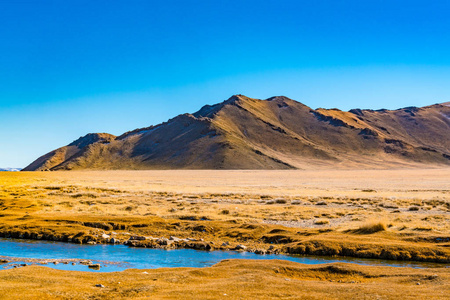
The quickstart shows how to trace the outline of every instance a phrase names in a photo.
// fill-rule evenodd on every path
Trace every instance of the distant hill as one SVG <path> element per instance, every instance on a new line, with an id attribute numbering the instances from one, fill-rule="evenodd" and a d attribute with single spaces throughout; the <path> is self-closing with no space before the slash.
<path id="1" fill-rule="evenodd" d="M 0 171 L 20 171 L 23 169 L 19 168 L 0 168 Z"/>
<path id="2" fill-rule="evenodd" d="M 450 165 L 450 103 L 437 104 L 420 108 L 410 107 L 394 110 L 371 110 L 353 109 L 347 112 L 336 109 L 314 109 L 283 96 L 274 97 L 264 100 L 255 99 L 240 95 L 236 95 L 221 103 L 203 106 L 197 113 L 180 115 L 159 125 L 133 130 L 116 137 L 106 133 L 93 133 L 80 138 L 72 143 L 42 156 L 25 168 L 24 171 L 45 170 L 99 169 L 310 169 L 326 167 L 349 168 L 383 168 L 426 165 Z"/>

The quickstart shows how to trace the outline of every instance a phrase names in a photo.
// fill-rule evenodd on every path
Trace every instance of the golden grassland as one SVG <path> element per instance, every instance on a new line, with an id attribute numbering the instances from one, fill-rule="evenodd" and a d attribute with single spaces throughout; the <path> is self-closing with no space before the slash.
<path id="1" fill-rule="evenodd" d="M 280 253 L 345 256 L 449 263 L 450 256 L 450 169 L 305 171 L 93 171 L 0 173 L 0 236 L 67 241 L 78 243 L 104 243 L 109 241 L 101 236 L 107 234 L 122 242 L 133 236 L 146 236 L 146 240 L 132 242 L 133 246 L 166 248 L 231 249 L 243 244 L 250 251 L 261 253 Z M 227 261 L 210 268 L 196 269 L 165 269 L 148 271 L 149 276 L 141 278 L 142 271 L 131 270 L 112 274 L 98 274 L 56 271 L 41 266 L 0 271 L 0 291 L 6 291 L 1 295 L 33 289 L 31 296 L 38 298 L 47 292 L 52 297 L 70 297 L 69 290 L 74 289 L 74 295 L 102 297 L 107 295 L 167 298 L 182 297 L 183 291 L 187 298 L 220 298 L 221 292 L 238 299 L 240 290 L 242 297 L 260 298 L 283 297 L 289 294 L 294 297 L 326 298 L 355 296 L 360 298 L 395 297 L 411 298 L 423 295 L 445 298 L 442 287 L 446 282 L 448 291 L 448 268 L 431 270 L 415 270 L 404 268 L 367 267 L 348 265 L 311 267 L 293 263 L 276 261 L 257 262 Z M 168 238 L 172 236 L 192 240 L 160 243 L 156 238 Z M 429 272 L 438 272 L 439 280 L 434 277 L 418 287 L 416 282 L 434 274 Z M 99 289 L 92 286 L 101 277 L 107 288 Z M 69 283 L 74 278 L 80 279 L 80 288 L 71 287 Z M 48 274 L 44 280 L 35 272 Z M 347 271 L 332 271 L 336 267 Z M 126 284 L 117 286 L 118 281 Z M 263 287 L 272 286 L 269 291 Z"/>
<path id="2" fill-rule="evenodd" d="M 148 270 L 130 270 L 112 273 L 96 273 L 54 270 L 46 267 L 34 266 L 0 271 L 0 294 L 2 299 L 121 299 L 125 298 L 148 299 L 298 299 L 447 299 L 450 292 L 450 273 L 448 268 L 430 269 L 420 269 L 385 267 L 373 267 L 342 263 L 336 264 L 308 265 L 278 260 L 225 260 L 211 267 L 205 268 L 167 268 Z M 95 287 L 100 283 L 105 287 Z"/>
<path id="3" fill-rule="evenodd" d="M 117 239 L 123 241 L 133 235 L 203 239 L 213 248 L 230 248 L 240 243 L 256 250 L 266 251 L 271 245 L 274 251 L 303 254 L 335 255 L 410 260 L 449 262 L 450 203 L 449 198 L 450 169 L 429 169 L 431 170 L 345 171 L 314 172 L 310 171 L 113 171 L 1 173 L 0 216 L 0 235 L 6 236 L 79 242 L 107 242 L 99 236 L 114 232 Z M 141 246 L 158 246 L 149 242 L 140 242 Z M 222 246 L 222 242 L 229 242 L 230 246 Z"/>

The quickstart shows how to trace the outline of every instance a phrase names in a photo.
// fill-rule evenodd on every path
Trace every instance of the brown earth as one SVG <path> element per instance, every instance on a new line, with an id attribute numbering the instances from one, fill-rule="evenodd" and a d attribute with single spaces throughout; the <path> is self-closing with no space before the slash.
<path id="1" fill-rule="evenodd" d="M 42 156 L 25 168 L 26 171 L 43 170 L 100 169 L 270 169 L 371 168 L 422 167 L 426 165 L 450 165 L 450 106 L 446 103 L 417 108 L 409 107 L 396 110 L 367 110 L 355 109 L 347 112 L 336 109 L 312 109 L 300 103 L 283 96 L 260 100 L 240 95 L 236 95 L 223 102 L 212 106 L 207 105 L 194 114 L 183 114 L 161 124 L 131 131 L 117 137 L 104 133 L 87 135 L 66 146 Z"/>

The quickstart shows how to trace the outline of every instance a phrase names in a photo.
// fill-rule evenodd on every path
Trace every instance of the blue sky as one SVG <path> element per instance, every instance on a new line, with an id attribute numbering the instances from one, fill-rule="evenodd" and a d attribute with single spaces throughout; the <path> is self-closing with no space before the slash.
<path id="1" fill-rule="evenodd" d="M 450 42 L 449 1 L 249 1 L 244 0 L 184 1 L 41 1 L 1 0 L 0 6 L 0 167 L 23 167 L 39 156 L 90 132 L 108 132 L 114 134 L 159 123 L 180 113 L 197 111 L 202 105 L 216 103 L 238 93 L 257 98 L 285 95 L 314 108 L 397 108 L 407 106 L 422 106 L 450 100 Z"/>

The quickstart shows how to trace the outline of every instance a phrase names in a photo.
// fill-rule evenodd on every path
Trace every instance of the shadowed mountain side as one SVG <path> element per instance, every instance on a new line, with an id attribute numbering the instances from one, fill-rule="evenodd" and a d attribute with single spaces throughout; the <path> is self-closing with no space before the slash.
<path id="1" fill-rule="evenodd" d="M 411 107 L 395 110 L 364 110 L 356 109 L 346 112 L 335 109 L 312 109 L 300 103 L 283 96 L 261 100 L 236 95 L 217 105 L 206 105 L 194 114 L 183 114 L 161 124 L 131 131 L 116 138 L 107 134 L 90 134 L 65 147 L 60 148 L 41 157 L 23 170 L 96 169 L 284 169 L 327 167 L 333 166 L 342 168 L 365 167 L 380 168 L 426 164 L 450 164 L 450 106 L 446 103 L 419 108 Z"/>

